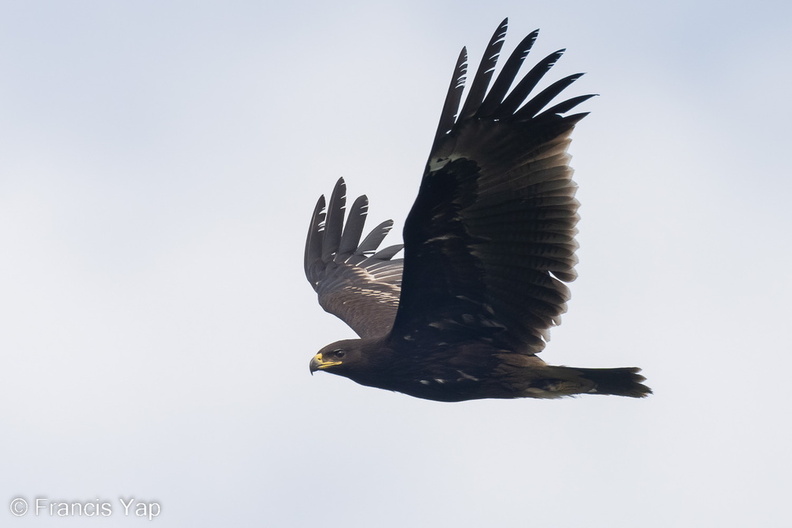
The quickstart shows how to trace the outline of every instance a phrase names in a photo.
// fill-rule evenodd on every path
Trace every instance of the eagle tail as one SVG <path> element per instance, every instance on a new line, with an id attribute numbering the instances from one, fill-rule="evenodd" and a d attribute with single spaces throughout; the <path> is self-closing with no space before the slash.
<path id="1" fill-rule="evenodd" d="M 593 387 L 586 392 L 593 394 L 615 395 L 639 398 L 645 397 L 652 393 L 651 389 L 642 383 L 646 378 L 639 373 L 641 369 L 636 367 L 625 367 L 621 368 L 572 368 L 580 377 L 593 384 Z"/>

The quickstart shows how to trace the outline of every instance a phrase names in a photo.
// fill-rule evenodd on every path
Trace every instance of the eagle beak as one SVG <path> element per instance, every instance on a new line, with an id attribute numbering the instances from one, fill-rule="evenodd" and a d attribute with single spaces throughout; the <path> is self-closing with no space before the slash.
<path id="1" fill-rule="evenodd" d="M 312 359 L 310 363 L 310 370 L 311 374 L 318 370 L 326 369 L 326 368 L 341 364 L 341 361 L 327 361 L 323 359 L 322 353 L 317 353 Z"/>

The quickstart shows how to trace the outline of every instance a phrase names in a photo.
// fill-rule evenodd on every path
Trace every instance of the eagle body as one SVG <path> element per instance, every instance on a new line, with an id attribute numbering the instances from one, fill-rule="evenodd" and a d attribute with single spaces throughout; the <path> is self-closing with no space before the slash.
<path id="1" fill-rule="evenodd" d="M 594 369 L 548 365 L 537 356 L 546 346 L 550 328 L 559 324 L 571 293 L 565 283 L 575 280 L 577 203 L 567 149 L 573 128 L 586 114 L 567 113 L 593 95 L 576 96 L 546 108 L 578 75 L 567 76 L 534 95 L 532 90 L 562 54 L 560 50 L 541 60 L 517 81 L 519 69 L 537 36 L 536 31 L 523 38 L 491 84 L 508 23 L 505 19 L 493 36 L 462 105 L 462 93 L 468 65 L 464 48 L 457 62 L 416 200 L 404 224 L 404 244 L 379 248 L 393 222 L 387 221 L 376 227 L 361 241 L 369 202 L 364 195 L 355 200 L 345 221 L 346 185 L 339 179 L 328 203 L 321 196 L 312 215 L 305 251 L 304 270 L 324 309 L 345 321 L 361 338 L 339 341 L 325 347 L 311 359 L 311 372 L 321 370 L 350 378 L 358 383 L 426 399 L 451 402 L 487 398 L 551 398 L 587 393 L 643 397 L 651 392 L 637 368 Z M 403 248 L 404 258 L 395 257 Z"/>
<path id="2" fill-rule="evenodd" d="M 638 368 L 596 369 L 574 368 L 548 365 L 537 356 L 518 354 L 477 341 L 449 345 L 444 343 L 435 344 L 428 352 L 406 346 L 395 348 L 378 338 L 366 339 L 342 340 L 325 347 L 312 359 L 311 370 L 321 370 L 325 364 L 334 362 L 340 351 L 341 357 L 333 372 L 346 377 L 362 385 L 400 392 L 419 398 L 447 402 L 492 398 L 502 399 L 519 397 L 554 398 L 582 393 L 602 393 L 638 397 L 645 395 Z"/>

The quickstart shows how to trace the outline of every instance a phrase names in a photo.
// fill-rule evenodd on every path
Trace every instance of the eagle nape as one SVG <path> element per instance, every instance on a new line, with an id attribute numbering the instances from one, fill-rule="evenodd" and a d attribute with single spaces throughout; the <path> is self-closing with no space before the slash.
<path id="1" fill-rule="evenodd" d="M 588 114 L 570 112 L 594 95 L 581 95 L 553 102 L 580 74 L 566 76 L 534 94 L 534 89 L 564 52 L 550 53 L 521 77 L 518 72 L 539 33 L 531 32 L 517 45 L 492 82 L 508 24 L 504 19 L 490 41 L 462 105 L 462 95 L 468 63 L 464 47 L 457 62 L 417 196 L 403 229 L 404 244 L 379 248 L 393 222 L 382 222 L 363 238 L 368 201 L 364 195 L 355 200 L 346 218 L 346 184 L 339 179 L 327 203 L 321 196 L 312 215 L 304 255 L 305 272 L 323 308 L 346 322 L 360 336 L 327 345 L 310 360 L 310 372 L 321 370 L 349 378 L 363 385 L 401 392 L 419 398 L 450 402 L 487 398 L 555 398 L 580 394 L 605 394 L 641 398 L 651 393 L 638 368 L 584 368 L 549 365 L 539 358 L 549 338 L 549 329 L 559 324 L 571 294 L 566 284 L 575 279 L 577 203 L 567 149 L 574 126 Z"/>

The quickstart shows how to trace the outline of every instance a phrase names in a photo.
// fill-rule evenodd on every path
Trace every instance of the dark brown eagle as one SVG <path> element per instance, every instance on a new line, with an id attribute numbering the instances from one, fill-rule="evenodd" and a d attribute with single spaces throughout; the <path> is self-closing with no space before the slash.
<path id="1" fill-rule="evenodd" d="M 580 73 L 560 79 L 533 96 L 531 92 L 565 50 L 556 51 L 540 61 L 514 85 L 520 68 L 538 34 L 536 30 L 521 41 L 489 88 L 508 25 L 505 19 L 494 33 L 461 108 L 468 58 L 464 47 L 456 65 L 420 189 L 404 226 L 404 259 L 395 259 L 402 245 L 378 249 L 393 221 L 383 222 L 361 241 L 369 201 L 363 195 L 354 202 L 344 225 L 346 187 L 339 179 L 328 203 L 320 196 L 312 217 L 305 250 L 305 273 L 324 309 L 345 321 L 361 338 L 338 341 L 323 348 L 310 362 L 310 372 L 321 370 L 344 376 L 364 385 L 397 391 L 416 397 L 447 402 L 486 398 L 552 398 L 583 393 L 643 397 L 651 392 L 637 368 L 593 369 L 548 365 L 536 355 L 545 348 L 549 328 L 559 324 L 571 294 L 564 283 L 575 280 L 577 204 L 567 149 L 574 126 L 587 113 L 567 113 L 593 95 L 576 96 L 546 108 Z"/>

